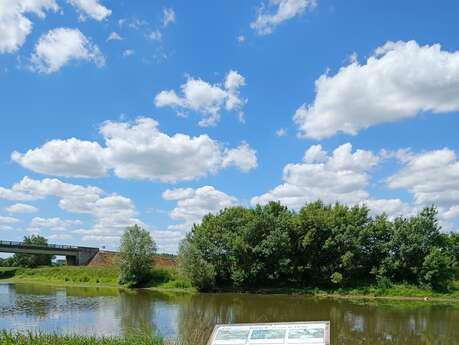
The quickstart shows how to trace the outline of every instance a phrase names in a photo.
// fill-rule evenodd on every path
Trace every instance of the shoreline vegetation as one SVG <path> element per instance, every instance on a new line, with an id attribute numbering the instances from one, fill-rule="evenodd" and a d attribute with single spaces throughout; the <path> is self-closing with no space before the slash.
<path id="1" fill-rule="evenodd" d="M 301 290 L 305 289 L 319 295 L 358 295 L 422 297 L 459 297 L 459 234 L 442 232 L 436 207 L 423 208 L 416 216 L 391 218 L 383 214 L 373 215 L 365 205 L 348 206 L 338 203 L 331 205 L 318 201 L 306 204 L 298 211 L 291 210 L 276 201 L 252 208 L 240 207 L 227 208 L 214 215 L 206 215 L 200 224 L 196 224 L 179 247 L 178 266 L 182 275 L 188 278 L 200 291 L 233 290 L 251 291 L 267 287 L 275 289 Z"/>
<path id="2" fill-rule="evenodd" d="M 131 335 L 124 337 L 100 337 L 71 335 L 55 335 L 27 333 L 28 334 L 14 333 L 9 333 L 5 331 L 0 333 L 0 345 L 48 345 L 52 344 L 65 345 L 173 345 L 160 338 L 152 335 L 145 334 Z"/>
<path id="3" fill-rule="evenodd" d="M 222 210 L 218 214 L 205 216 L 200 224 L 195 224 L 191 231 L 181 243 L 176 261 L 162 266 L 152 262 L 157 246 L 148 231 L 136 225 L 127 228 L 121 240 L 119 257 L 110 265 L 77 267 L 67 266 L 41 266 L 42 261 L 51 265 L 51 258 L 35 255 L 17 254 L 3 262 L 18 263 L 20 267 L 0 268 L 0 281 L 67 286 L 152 289 L 159 290 L 280 294 L 296 294 L 319 297 L 377 299 L 407 299 L 459 302 L 459 234 L 442 233 L 435 207 L 425 208 L 415 216 L 390 219 L 384 214 L 373 216 L 365 205 L 351 207 L 340 204 L 328 205 L 319 201 L 307 204 L 296 213 L 276 201 L 255 208 L 233 207 Z M 33 242 L 47 243 L 46 239 L 39 236 L 25 238 Z"/>
<path id="4" fill-rule="evenodd" d="M 380 288 L 376 286 L 371 286 L 355 288 L 339 288 L 335 289 L 291 288 L 222 289 L 211 291 L 217 293 L 241 293 L 302 295 L 306 297 L 332 298 L 339 299 L 362 299 L 409 300 L 459 303 L 459 281 L 456 281 L 449 292 L 438 292 L 413 286 L 400 284 L 394 285 L 389 288 Z M 36 284 L 49 286 L 66 287 L 111 288 L 120 289 L 129 288 L 118 283 L 119 268 L 115 267 L 70 267 L 63 266 L 59 267 L 23 268 L 0 268 L 0 283 Z M 166 290 L 172 292 L 182 292 L 193 293 L 197 291 L 189 282 L 178 279 L 176 269 L 155 268 L 150 281 L 139 288 L 147 290 Z"/>
<path id="5" fill-rule="evenodd" d="M 130 288 L 130 287 L 119 283 L 120 268 L 116 266 L 107 267 L 73 266 L 60 266 L 58 267 L 18 268 L 9 268 L 11 267 L 0 268 L 0 282 L 21 283 L 29 283 L 56 286 L 83 287 L 118 288 Z M 152 268 L 150 278 L 139 288 L 157 290 L 164 290 L 195 291 L 190 282 L 183 280 L 178 277 L 176 269 L 172 268 Z"/>

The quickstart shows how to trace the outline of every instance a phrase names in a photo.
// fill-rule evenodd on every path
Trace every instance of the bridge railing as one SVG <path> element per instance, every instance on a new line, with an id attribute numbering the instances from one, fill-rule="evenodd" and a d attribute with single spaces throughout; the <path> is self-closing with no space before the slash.
<path id="1" fill-rule="evenodd" d="M 51 244 L 43 245 L 33 244 L 29 244 L 22 242 L 10 241 L 6 241 L 0 240 L 0 246 L 17 247 L 28 247 L 28 248 L 32 247 L 41 248 L 53 249 L 72 250 L 79 250 L 80 248 L 76 246 L 63 245 Z"/>

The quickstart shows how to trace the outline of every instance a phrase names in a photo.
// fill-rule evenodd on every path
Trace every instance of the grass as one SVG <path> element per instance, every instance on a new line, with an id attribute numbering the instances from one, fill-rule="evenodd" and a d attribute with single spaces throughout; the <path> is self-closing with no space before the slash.
<path id="1" fill-rule="evenodd" d="M 373 286 L 354 288 L 330 290 L 321 290 L 315 289 L 311 290 L 312 295 L 322 296 L 353 297 L 362 296 L 382 298 L 388 298 L 392 297 L 397 298 L 415 298 L 422 299 L 426 298 L 439 299 L 446 299 L 450 300 L 457 299 L 459 302 L 459 282 L 455 282 L 450 291 L 440 292 L 405 284 L 395 284 L 387 288 L 382 288 Z"/>
<path id="2" fill-rule="evenodd" d="M 5 331 L 0 333 L 0 345 L 165 345 L 162 339 L 151 335 L 135 335 L 124 337 L 101 337 L 79 336 L 64 336 L 40 334 L 37 335 L 33 334 L 12 334 Z"/>
<path id="3" fill-rule="evenodd" d="M 119 287 L 124 287 L 118 283 L 119 272 L 119 268 L 115 266 L 111 267 L 66 266 L 60 266 L 58 267 L 43 267 L 31 269 L 29 268 L 0 268 L 0 279 L 15 282 L 26 282 L 41 283 L 49 285 L 80 286 Z M 165 289 L 190 289 L 192 288 L 190 283 L 179 278 L 175 269 L 171 268 L 153 268 L 150 280 L 142 288 Z"/>

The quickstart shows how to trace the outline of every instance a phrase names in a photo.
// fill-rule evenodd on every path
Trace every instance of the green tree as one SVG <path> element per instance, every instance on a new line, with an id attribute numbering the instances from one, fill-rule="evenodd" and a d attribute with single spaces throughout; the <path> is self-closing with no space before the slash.
<path id="1" fill-rule="evenodd" d="M 276 201 L 253 208 L 233 207 L 222 210 L 216 215 L 206 215 L 200 224 L 196 224 L 179 249 L 179 264 L 183 273 L 200 289 L 225 288 L 294 287 L 348 287 L 375 284 L 383 288 L 402 282 L 430 287 L 434 289 L 445 289 L 453 276 L 453 268 L 457 268 L 458 236 L 441 234 L 436 208 L 426 208 L 414 217 L 391 220 L 385 215 L 370 216 L 368 208 L 364 206 L 351 207 L 340 204 L 328 205 L 318 201 L 306 204 L 297 214 Z"/>
<path id="2" fill-rule="evenodd" d="M 448 289 L 454 275 L 454 262 L 452 258 L 438 248 L 433 248 L 429 254 L 424 259 L 419 279 L 421 283 L 434 290 L 438 290 L 443 291 Z"/>
<path id="3" fill-rule="evenodd" d="M 419 284 L 421 272 L 424 262 L 424 258 L 430 254 L 433 248 L 441 247 L 443 243 L 437 218 L 437 210 L 432 207 L 423 209 L 419 214 L 408 219 L 400 217 L 394 220 L 393 224 L 390 228 L 391 232 L 390 238 L 386 244 L 387 248 L 386 257 L 383 259 L 379 269 L 380 275 L 384 275 L 393 282 L 404 282 L 412 284 Z"/>
<path id="4" fill-rule="evenodd" d="M 135 224 L 134 226 L 128 227 L 121 238 L 120 251 L 120 283 L 132 286 L 137 286 L 147 281 L 150 277 L 152 266 L 152 257 L 156 251 L 156 245 L 149 232 Z"/>
<path id="5" fill-rule="evenodd" d="M 15 266 L 22 267 L 34 268 L 40 266 L 51 266 L 53 255 L 35 254 L 28 254 L 18 253 L 14 255 L 11 264 Z M 24 236 L 23 243 L 30 245 L 45 246 L 48 244 L 48 240 L 40 235 L 33 235 L 29 236 Z"/>
<path id="6" fill-rule="evenodd" d="M 215 287 L 215 282 L 216 274 L 214 266 L 203 258 L 202 253 L 188 239 L 184 239 L 180 244 L 178 258 L 177 258 L 179 274 L 190 280 L 192 285 L 203 291 L 208 291 Z"/>

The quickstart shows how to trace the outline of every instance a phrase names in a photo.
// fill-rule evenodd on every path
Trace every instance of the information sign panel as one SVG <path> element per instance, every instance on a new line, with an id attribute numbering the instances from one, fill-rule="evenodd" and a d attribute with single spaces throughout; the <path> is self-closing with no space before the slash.
<path id="1" fill-rule="evenodd" d="M 330 345 L 330 321 L 323 322 L 302 322 L 280 323 L 266 323 L 244 324 L 216 325 L 207 345 L 302 345 Z"/>

